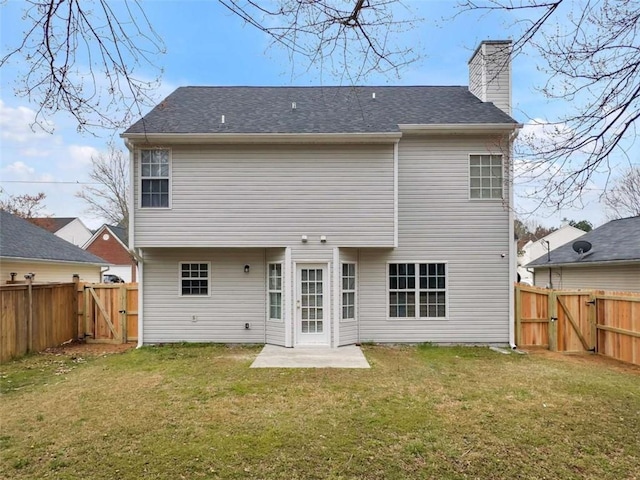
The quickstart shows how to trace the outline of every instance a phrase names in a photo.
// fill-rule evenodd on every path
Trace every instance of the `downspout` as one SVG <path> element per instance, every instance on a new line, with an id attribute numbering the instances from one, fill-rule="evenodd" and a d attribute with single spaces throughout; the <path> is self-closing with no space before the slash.
<path id="1" fill-rule="evenodd" d="M 514 211 L 514 190 L 513 185 L 514 165 L 511 159 L 513 148 L 512 149 L 513 142 L 519 133 L 517 129 L 509 136 L 509 177 L 511 180 L 508 185 L 509 191 L 509 206 L 508 210 L 509 214 L 509 256 L 509 318 L 508 335 L 509 347 L 516 350 L 515 337 L 515 297 L 514 286 L 517 279 L 517 255 L 515 238 Z"/>

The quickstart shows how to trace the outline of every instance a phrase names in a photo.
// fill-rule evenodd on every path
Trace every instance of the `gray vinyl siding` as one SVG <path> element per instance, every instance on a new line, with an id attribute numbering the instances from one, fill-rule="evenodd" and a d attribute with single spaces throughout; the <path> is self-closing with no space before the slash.
<path id="1" fill-rule="evenodd" d="M 285 346 L 285 310 L 288 306 L 283 303 L 282 318 L 281 321 L 268 319 L 268 289 L 265 296 L 265 315 L 267 315 L 266 328 L 266 343 L 276 345 Z M 283 297 L 283 302 L 285 298 L 291 298 L 285 296 L 285 284 L 284 280 L 285 270 L 285 248 L 275 249 L 265 249 L 266 263 L 282 263 L 283 281 L 282 289 Z M 268 282 L 267 273 L 265 273 L 265 288 L 268 288 Z"/>
<path id="2" fill-rule="evenodd" d="M 143 285 L 144 343 L 176 342 L 264 343 L 266 306 L 265 291 L 265 255 L 263 249 L 144 249 Z M 211 262 L 210 296 L 179 296 L 179 262 Z M 251 264 L 250 273 L 244 273 L 244 264 Z M 247 331 L 244 326 L 247 321 L 252 327 Z"/>
<path id="3" fill-rule="evenodd" d="M 392 250 L 360 249 L 358 270 L 359 276 L 359 301 L 360 341 L 393 342 L 419 342 L 504 343 L 508 341 L 510 279 L 509 274 L 509 215 L 505 200 L 469 200 L 469 154 L 486 152 L 491 144 L 486 138 L 450 137 L 410 137 L 404 136 L 399 147 L 399 247 Z M 448 317 L 435 319 L 400 319 L 388 317 L 387 262 L 446 262 Z M 503 196 L 509 198 L 506 189 Z"/>
<path id="4" fill-rule="evenodd" d="M 353 344 L 358 342 L 358 296 L 359 292 L 358 285 L 359 280 L 358 255 L 358 251 L 354 249 L 340 249 L 340 262 L 351 262 L 356 263 L 356 305 L 355 312 L 356 318 L 352 320 L 339 320 L 339 343 L 338 341 L 339 346 Z M 340 304 L 340 314 L 342 310 L 342 303 L 341 298 L 339 298 Z M 340 279 L 342 276 L 342 271 L 340 271 Z"/>
<path id="5" fill-rule="evenodd" d="M 139 208 L 138 160 L 134 172 L 135 237 L 136 247 L 280 247 L 300 242 L 301 235 L 307 235 L 311 244 L 324 234 L 334 245 L 353 246 L 392 246 L 394 238 L 393 145 L 337 145 L 173 146 L 171 150 L 171 209 Z"/>
<path id="6" fill-rule="evenodd" d="M 552 269 L 552 287 L 558 289 L 589 289 L 624 292 L 640 292 L 640 263 L 634 264 L 618 265 L 584 266 L 576 267 L 565 266 Z M 549 269 L 535 268 L 534 285 L 542 287 L 547 287 L 549 283 Z"/>

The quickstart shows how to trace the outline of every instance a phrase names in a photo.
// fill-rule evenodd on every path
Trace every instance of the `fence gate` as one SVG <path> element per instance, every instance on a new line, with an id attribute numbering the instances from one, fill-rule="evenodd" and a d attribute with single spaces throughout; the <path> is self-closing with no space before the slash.
<path id="1" fill-rule="evenodd" d="M 550 305 L 551 313 L 550 317 L 549 342 L 550 348 L 562 352 L 596 351 L 596 322 L 595 318 L 596 308 L 595 296 L 588 292 L 566 292 L 558 291 L 550 294 Z"/>
<path id="2" fill-rule="evenodd" d="M 137 286 L 129 284 L 84 284 L 82 293 L 84 305 L 83 311 L 85 339 L 88 343 L 124 343 L 137 339 Z"/>

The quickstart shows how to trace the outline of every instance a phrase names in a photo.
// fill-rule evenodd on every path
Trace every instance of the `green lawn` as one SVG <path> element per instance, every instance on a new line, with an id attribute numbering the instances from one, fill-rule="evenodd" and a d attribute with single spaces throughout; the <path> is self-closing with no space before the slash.
<path id="1" fill-rule="evenodd" d="M 147 348 L 114 355 L 81 358 L 68 355 L 35 355 L 0 366 L 2 393 L 0 408 L 0 478 L 117 479 L 279 478 L 388 479 L 423 478 L 446 479 L 640 479 L 640 377 L 638 370 L 617 368 L 613 364 L 534 355 L 503 355 L 484 348 L 393 347 L 365 346 L 371 370 L 303 369 L 248 369 L 261 347 L 195 346 Z"/>

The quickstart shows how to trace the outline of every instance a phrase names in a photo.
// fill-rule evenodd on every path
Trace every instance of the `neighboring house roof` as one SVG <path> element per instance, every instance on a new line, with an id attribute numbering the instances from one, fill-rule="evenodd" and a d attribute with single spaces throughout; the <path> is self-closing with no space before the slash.
<path id="1" fill-rule="evenodd" d="M 10 214 L 4 211 L 0 211 L 0 257 L 10 259 L 27 259 L 105 265 L 104 260 L 58 237 L 46 230 L 36 226 L 30 222 Z"/>
<path id="2" fill-rule="evenodd" d="M 119 243 L 121 243 L 123 248 L 128 251 L 128 234 L 127 230 L 123 227 L 111 225 L 104 224 L 94 232 L 92 236 L 83 246 L 84 249 L 86 249 L 99 237 L 104 234 L 104 231 L 107 230 L 115 237 L 118 239 Z"/>
<path id="3" fill-rule="evenodd" d="M 330 87 L 201 87 L 191 86 L 178 88 L 141 120 L 132 125 L 123 135 L 142 133 L 186 134 L 201 133 L 252 134 L 372 133 L 399 132 L 399 124 L 429 125 L 466 124 L 501 124 L 518 126 L 516 121 L 492 103 L 483 102 L 470 92 L 466 86 L 392 86 Z"/>
<path id="4" fill-rule="evenodd" d="M 28 219 L 28 221 L 39 227 L 44 229 L 52 233 L 54 233 L 58 231 L 70 223 L 75 220 L 75 217 L 41 217 L 37 218 L 32 218 Z"/>
<path id="5" fill-rule="evenodd" d="M 530 267 L 537 267 L 590 264 L 613 262 L 640 262 L 640 216 L 622 219 L 614 220 L 593 230 L 578 238 L 581 241 L 588 241 L 593 246 L 590 251 L 582 255 L 575 252 L 572 247 L 574 241 L 550 251 L 550 262 L 545 255 L 526 265 Z"/>

